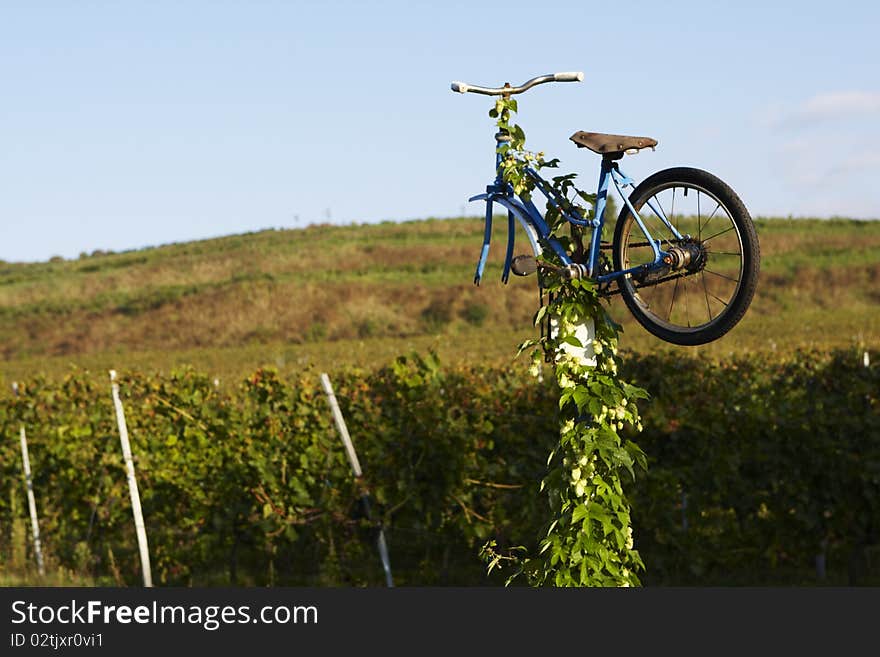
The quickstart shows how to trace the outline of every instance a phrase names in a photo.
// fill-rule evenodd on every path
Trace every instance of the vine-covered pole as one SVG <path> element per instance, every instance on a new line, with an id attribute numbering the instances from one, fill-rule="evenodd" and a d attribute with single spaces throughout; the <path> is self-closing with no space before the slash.
<path id="1" fill-rule="evenodd" d="M 361 482 L 363 473 L 359 462 L 345 422 L 332 387 L 329 377 L 326 373 L 321 373 L 320 377 L 323 388 L 327 396 L 334 422 L 342 440 L 347 455 L 356 481 Z M 378 548 L 385 576 L 387 587 L 394 587 L 391 571 L 389 554 L 383 530 L 380 523 L 377 541 Z M 361 498 L 361 502 L 365 516 L 369 522 L 372 516 L 368 492 L 364 487 Z"/>
<path id="2" fill-rule="evenodd" d="M 40 576 L 44 576 L 44 564 L 39 531 L 39 526 L 34 494 L 33 490 L 32 479 L 26 435 L 26 430 L 23 422 L 20 426 L 20 441 L 23 465 L 23 469 L 26 487 L 29 510 L 32 528 L 35 556 L 37 562 L 38 570 Z M 17 382 L 12 382 L 12 388 L 16 398 L 19 393 Z"/>
<path id="3" fill-rule="evenodd" d="M 120 436 L 121 445 L 126 469 L 132 508 L 135 525 L 144 583 L 144 587 L 152 587 L 152 580 L 147 538 L 138 488 L 135 476 L 133 460 L 123 406 L 119 394 L 119 387 L 116 381 L 117 374 L 115 370 L 110 370 L 111 390 Z"/>
<path id="4" fill-rule="evenodd" d="M 532 363 L 528 371 L 538 378 L 542 360 L 550 363 L 559 387 L 560 437 L 548 460 L 548 470 L 540 489 L 548 495 L 551 513 L 535 556 L 497 553 L 494 540 L 484 546 L 482 554 L 490 570 L 505 563 L 518 565 L 512 578 L 524 573 L 533 586 L 631 586 L 640 584 L 636 571 L 645 568 L 633 542 L 630 503 L 622 487 L 626 476 L 635 478 L 635 467 L 646 469 L 646 456 L 623 432 L 627 424 L 635 433 L 642 430 L 635 399 L 648 397 L 646 392 L 621 380 L 617 365 L 618 326 L 606 312 L 595 280 L 570 275 L 554 250 L 544 251 L 533 245 L 534 261 L 520 276 L 538 270 L 542 304 L 535 316 L 535 324 L 542 326 L 541 337 L 521 343 L 519 353 L 532 348 Z M 525 132 L 510 119 L 517 108 L 516 101 L 506 96 L 499 99 L 488 115 L 495 119 L 499 133 L 509 138 L 498 149 L 498 172 L 505 189 L 517 196 L 527 207 L 534 207 L 530 195 L 536 186 L 533 170 L 558 167 L 558 160 L 544 160 L 544 154 L 525 151 Z M 577 189 L 573 181 L 576 174 L 553 176 L 544 219 L 552 235 L 562 241 L 573 263 L 584 257 L 586 235 L 581 226 L 569 222 L 567 212 L 573 211 L 597 231 L 593 215 L 602 208 L 600 193 L 590 194 Z M 549 292 L 549 303 L 543 304 L 543 291 Z"/>

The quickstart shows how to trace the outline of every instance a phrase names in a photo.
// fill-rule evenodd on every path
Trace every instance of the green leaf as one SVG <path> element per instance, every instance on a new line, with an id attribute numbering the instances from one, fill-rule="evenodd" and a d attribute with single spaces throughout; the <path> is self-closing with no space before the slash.
<path id="1" fill-rule="evenodd" d="M 588 510 L 586 504 L 582 504 L 576 507 L 572 515 L 572 524 L 576 523 L 580 521 L 585 518 L 588 514 Z"/>
<path id="2" fill-rule="evenodd" d="M 536 326 L 544 319 L 549 309 L 549 307 L 545 305 L 542 305 L 535 314 L 533 322 Z"/>
<path id="3" fill-rule="evenodd" d="M 567 402 L 570 401 L 573 394 L 573 390 L 571 388 L 567 388 L 560 394 L 559 405 L 560 411 L 564 407 Z"/>

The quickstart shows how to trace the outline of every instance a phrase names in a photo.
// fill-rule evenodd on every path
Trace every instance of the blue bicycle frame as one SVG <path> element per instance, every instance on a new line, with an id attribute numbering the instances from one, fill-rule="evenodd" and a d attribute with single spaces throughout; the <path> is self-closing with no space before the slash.
<path id="1" fill-rule="evenodd" d="M 576 209 L 564 210 L 566 205 L 549 183 L 529 166 L 525 171 L 553 208 L 557 209 L 566 220 L 575 225 L 592 229 L 587 262 L 582 264 L 574 263 L 559 242 L 551 236 L 549 227 L 541 213 L 532 201 L 515 196 L 511 185 L 503 180 L 500 167 L 503 156 L 496 147 L 496 177 L 494 182 L 486 188 L 486 193 L 473 196 L 468 201 L 486 200 L 484 240 L 474 278 L 475 285 L 481 282 L 488 255 L 491 240 L 494 204 L 499 204 L 508 211 L 508 240 L 502 277 L 504 283 L 508 282 L 514 250 L 516 221 L 519 221 L 526 233 L 536 258 L 541 256 L 545 246 L 549 247 L 563 265 L 584 268 L 586 275 L 599 283 L 605 283 L 636 271 L 647 272 L 662 269 L 668 261 L 668 253 L 661 248 L 661 241 L 654 239 L 640 216 L 623 192 L 623 188 L 636 186 L 634 180 L 621 171 L 615 159 L 603 155 L 601 165 L 593 219 L 587 221 Z M 597 275 L 609 182 L 613 183 L 617 191 L 653 250 L 653 262 L 621 270 Z M 685 238 L 666 217 L 661 207 L 651 199 L 646 204 L 679 241 Z M 498 147 L 510 140 L 509 136 L 499 133 L 494 136 Z"/>

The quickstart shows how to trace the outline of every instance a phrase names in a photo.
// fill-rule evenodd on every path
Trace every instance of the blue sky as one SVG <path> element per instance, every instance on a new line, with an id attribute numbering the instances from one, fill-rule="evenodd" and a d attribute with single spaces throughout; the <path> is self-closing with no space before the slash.
<path id="1" fill-rule="evenodd" d="M 560 158 L 586 189 L 594 187 L 598 157 L 575 147 L 567 138 L 577 130 L 653 136 L 660 141 L 657 150 L 626 159 L 625 171 L 638 178 L 670 165 L 700 166 L 733 185 L 754 215 L 880 217 L 880 5 L 872 2 L 716 2 L 677 0 L 662 2 L 363 2 L 175 1 L 59 2 L 3 0 L 0 13 L 0 260 L 33 261 L 102 249 L 120 250 L 267 228 L 480 214 L 466 199 L 482 190 L 493 174 L 491 101 L 483 96 L 454 94 L 448 87 L 453 79 L 492 86 L 555 71 L 583 70 L 584 83 L 543 85 L 520 97 L 520 116 L 530 147 Z"/>

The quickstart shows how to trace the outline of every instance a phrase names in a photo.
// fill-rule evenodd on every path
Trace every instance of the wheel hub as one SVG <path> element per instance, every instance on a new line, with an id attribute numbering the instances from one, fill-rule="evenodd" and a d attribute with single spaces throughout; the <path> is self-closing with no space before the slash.
<path id="1" fill-rule="evenodd" d="M 668 249 L 664 258 L 664 262 L 668 267 L 669 271 L 677 271 L 682 269 L 686 269 L 690 272 L 694 273 L 702 269 L 706 263 L 707 252 L 703 244 L 694 240 L 686 240 L 675 246 Z"/>

